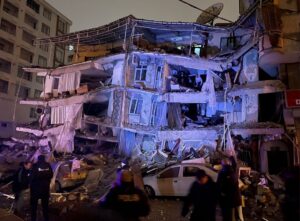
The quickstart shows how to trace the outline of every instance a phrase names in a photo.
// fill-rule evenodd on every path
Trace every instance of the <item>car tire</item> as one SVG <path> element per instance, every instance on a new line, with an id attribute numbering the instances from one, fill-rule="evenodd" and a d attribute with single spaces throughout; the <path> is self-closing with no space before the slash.
<path id="1" fill-rule="evenodd" d="M 146 195 L 150 198 L 151 198 L 155 197 L 155 193 L 152 187 L 147 185 L 144 186 L 144 187 Z"/>
<path id="2" fill-rule="evenodd" d="M 58 193 L 62 192 L 61 184 L 57 181 L 55 181 L 55 192 Z"/>

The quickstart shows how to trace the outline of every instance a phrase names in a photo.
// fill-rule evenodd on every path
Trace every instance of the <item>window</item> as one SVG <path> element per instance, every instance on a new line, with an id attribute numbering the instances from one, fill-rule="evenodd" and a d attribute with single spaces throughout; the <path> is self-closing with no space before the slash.
<path id="1" fill-rule="evenodd" d="M 201 170 L 197 167 L 189 166 L 185 166 L 187 167 L 184 167 L 183 173 L 183 177 L 195 177 L 197 172 L 197 171 Z"/>
<path id="2" fill-rule="evenodd" d="M 36 82 L 42 84 L 43 84 L 44 80 L 44 77 L 40 76 L 36 76 Z"/>
<path id="3" fill-rule="evenodd" d="M 26 3 L 28 7 L 29 7 L 37 13 L 39 13 L 40 5 L 33 0 L 27 0 L 27 2 Z"/>
<path id="4" fill-rule="evenodd" d="M 28 51 L 25 49 L 21 48 L 20 54 L 20 58 L 21 58 L 26 61 L 30 63 L 34 62 L 33 61 L 33 58 L 34 54 L 32 52 Z"/>
<path id="5" fill-rule="evenodd" d="M 168 169 L 160 174 L 158 178 L 174 178 L 178 177 L 179 173 L 179 171 L 180 167 L 174 167 L 169 169 Z"/>
<path id="6" fill-rule="evenodd" d="M 53 81 L 53 89 L 58 89 L 59 83 L 59 78 L 54 78 Z"/>
<path id="7" fill-rule="evenodd" d="M 57 31 L 60 33 L 58 34 L 63 34 L 67 33 L 67 25 L 62 19 L 58 18 L 57 27 Z"/>
<path id="8" fill-rule="evenodd" d="M 222 36 L 220 45 L 221 51 L 224 51 L 233 50 L 239 47 L 240 45 L 241 47 L 241 37 L 237 37 L 233 36 L 234 37 L 223 37 Z"/>
<path id="9" fill-rule="evenodd" d="M 49 48 L 48 44 L 41 44 L 39 47 L 40 49 L 46 52 L 50 51 L 49 50 Z"/>
<path id="10" fill-rule="evenodd" d="M 50 27 L 43 23 L 42 24 L 41 32 L 47 35 L 50 35 Z"/>
<path id="11" fill-rule="evenodd" d="M 62 63 L 64 62 L 64 52 L 57 48 L 56 47 L 55 56 L 56 60 Z"/>
<path id="12" fill-rule="evenodd" d="M 13 35 L 16 35 L 16 25 L 13 24 L 4 19 L 1 20 L 0 29 L 1 29 L 6 32 Z"/>
<path id="13" fill-rule="evenodd" d="M 3 51 L 7 52 L 8 53 L 13 54 L 14 44 L 0 37 L 0 50 Z"/>
<path id="14" fill-rule="evenodd" d="M 8 91 L 8 81 L 2 80 L 0 78 L 0 93 L 6 93 L 7 95 Z"/>
<path id="15" fill-rule="evenodd" d="M 27 14 L 25 14 L 24 22 L 28 25 L 34 29 L 38 29 L 37 28 L 38 21 L 33 17 Z"/>
<path id="16" fill-rule="evenodd" d="M 22 39 L 24 41 L 31 45 L 34 45 L 34 41 L 36 37 L 33 35 L 32 35 L 29 33 L 23 30 Z"/>
<path id="17" fill-rule="evenodd" d="M 30 108 L 30 113 L 29 117 L 32 118 L 37 118 L 36 108 Z"/>
<path id="18" fill-rule="evenodd" d="M 0 71 L 7 73 L 10 73 L 11 71 L 11 62 L 3 59 L 1 57 L 0 59 Z"/>
<path id="19" fill-rule="evenodd" d="M 18 7 L 15 6 L 6 0 L 5 0 L 3 6 L 3 11 L 4 11 L 9 14 L 15 17 L 18 17 L 18 13 L 19 11 Z"/>
<path id="20" fill-rule="evenodd" d="M 32 81 L 32 74 L 31 72 L 27 72 L 22 69 L 24 67 L 18 66 L 18 71 L 17 76 L 20 78 L 24 79 L 28 81 Z"/>
<path id="21" fill-rule="evenodd" d="M 135 69 L 135 81 L 146 81 L 147 66 L 145 65 L 141 65 L 143 66 L 137 66 Z"/>
<path id="22" fill-rule="evenodd" d="M 141 114 L 143 100 L 141 98 L 137 97 L 133 98 L 132 98 L 130 106 L 130 112 L 128 113 L 133 114 L 137 114 L 137 115 Z"/>
<path id="23" fill-rule="evenodd" d="M 157 102 L 154 102 L 152 105 L 151 119 L 150 123 L 152 127 L 153 126 L 155 125 L 155 118 L 157 115 Z"/>
<path id="24" fill-rule="evenodd" d="M 49 20 L 51 20 L 51 15 L 52 15 L 51 11 L 46 8 L 44 8 L 43 12 L 43 16 Z"/>
<path id="25" fill-rule="evenodd" d="M 42 91 L 35 89 L 34 94 L 34 98 L 40 98 L 40 96 L 42 92 Z"/>
<path id="26" fill-rule="evenodd" d="M 41 56 L 39 56 L 38 59 L 38 66 L 43 67 L 47 67 L 47 59 L 45 57 Z"/>
<path id="27" fill-rule="evenodd" d="M 28 88 L 24 86 L 20 86 L 20 88 L 17 84 L 15 90 L 15 95 L 19 97 L 24 99 L 25 98 L 29 97 L 30 93 L 30 88 Z M 19 94 L 18 92 L 19 90 Z"/>

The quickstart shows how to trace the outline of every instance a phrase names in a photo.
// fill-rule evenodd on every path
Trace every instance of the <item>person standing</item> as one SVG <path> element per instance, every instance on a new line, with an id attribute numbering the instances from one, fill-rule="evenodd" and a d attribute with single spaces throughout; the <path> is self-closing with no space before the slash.
<path id="1" fill-rule="evenodd" d="M 47 221 L 49 220 L 48 213 L 48 208 L 50 192 L 50 185 L 51 179 L 53 175 L 53 172 L 51 168 L 51 165 L 45 161 L 45 156 L 41 155 L 40 155 L 36 164 L 33 165 L 31 180 L 30 186 L 31 200 L 30 199 L 31 207 L 31 219 L 32 221 L 36 221 L 36 217 L 38 201 L 41 198 L 44 220 Z"/>
<path id="2" fill-rule="evenodd" d="M 110 190 L 103 201 L 100 202 L 100 207 L 104 208 L 109 209 L 116 212 L 115 216 L 119 215 L 125 221 L 138 221 L 140 217 L 149 215 L 150 209 L 148 199 L 144 192 L 138 188 L 134 186 L 133 175 L 130 170 L 120 170 L 117 175 L 117 179 L 115 184 Z"/>
<path id="3" fill-rule="evenodd" d="M 241 197 L 239 188 L 238 183 L 237 175 L 232 167 L 231 163 L 228 159 L 224 159 L 222 162 L 222 168 L 218 175 L 217 183 L 219 195 L 219 201 L 222 212 L 223 221 L 230 221 L 235 220 L 235 212 L 234 214 L 235 209 L 241 205 Z"/>
<path id="4" fill-rule="evenodd" d="M 196 179 L 193 183 L 186 198 L 185 198 L 181 214 L 184 218 L 189 211 L 190 206 L 193 206 L 193 209 L 190 220 L 193 221 L 199 220 L 206 221 L 215 221 L 216 217 L 217 192 L 216 184 L 212 180 L 205 172 L 204 170 L 198 170 L 196 174 Z"/>
<path id="5" fill-rule="evenodd" d="M 23 215 L 24 197 L 25 190 L 29 188 L 29 182 L 30 180 L 32 163 L 28 161 L 25 162 L 21 163 L 21 167 L 19 169 L 14 175 L 13 177 L 12 190 L 14 194 L 15 198 L 14 207 L 15 205 L 15 214 L 18 215 Z"/>

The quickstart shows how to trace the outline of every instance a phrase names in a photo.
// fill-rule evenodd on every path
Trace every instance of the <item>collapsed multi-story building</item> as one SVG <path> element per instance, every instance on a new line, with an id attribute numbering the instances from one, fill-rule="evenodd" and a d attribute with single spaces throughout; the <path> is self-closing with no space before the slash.
<path id="1" fill-rule="evenodd" d="M 218 149 L 225 151 L 239 151 L 238 156 L 249 165 L 264 172 L 276 173 L 287 166 L 298 162 L 297 141 L 294 130 L 286 131 L 286 115 L 290 115 L 289 128 L 296 128 L 294 119 L 298 113 L 296 109 L 287 109 L 284 103 L 286 86 L 281 78 L 287 75 L 291 83 L 299 86 L 299 80 L 296 76 L 299 69 L 299 46 L 287 31 L 294 31 L 299 38 L 299 28 L 295 31 L 289 27 L 288 19 L 299 19 L 299 5 L 281 0 L 279 4 L 268 1 L 258 2 L 248 5 L 246 9 L 237 21 L 231 24 L 221 24 L 213 26 L 183 22 L 164 22 L 139 19 L 129 16 L 104 26 L 56 37 L 39 40 L 39 44 L 69 44 L 75 47 L 74 64 L 51 69 L 39 68 L 25 68 L 26 71 L 34 72 L 45 78 L 43 91 L 39 100 L 23 100 L 21 104 L 29 104 L 44 108 L 37 126 L 19 126 L 17 130 L 34 134 L 40 137 L 47 137 L 56 151 L 69 152 L 74 151 L 74 138 L 79 146 L 81 140 L 93 140 L 98 145 L 104 143 L 117 144 L 120 151 L 127 155 L 141 155 L 146 160 L 153 160 L 158 153 L 171 152 L 180 158 L 193 149 L 204 153 L 211 153 Z M 284 12 L 281 17 L 278 12 Z"/>

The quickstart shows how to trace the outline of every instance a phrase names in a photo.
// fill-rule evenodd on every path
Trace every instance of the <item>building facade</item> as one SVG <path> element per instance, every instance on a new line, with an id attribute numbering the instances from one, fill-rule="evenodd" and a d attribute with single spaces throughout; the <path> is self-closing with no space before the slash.
<path id="1" fill-rule="evenodd" d="M 50 44 L 44 45 L 35 44 L 36 38 L 42 38 L 51 37 L 68 33 L 72 22 L 56 9 L 43 0 L 1 0 L 0 3 L 0 108 L 0 137 L 9 137 L 15 134 L 15 123 L 27 123 L 38 117 L 35 108 L 30 106 L 23 106 L 19 105 L 19 99 L 39 97 L 43 89 L 43 78 L 39 77 L 32 73 L 23 71 L 22 68 L 30 66 L 51 67 L 66 64 L 68 58 L 68 54 L 64 48 L 58 45 L 54 46 Z"/>
<path id="2" fill-rule="evenodd" d="M 279 22 L 289 16 L 300 15 L 298 6 L 293 10 L 287 10 L 280 5 L 265 0 L 260 8 L 260 1 L 243 6 L 244 12 L 237 21 L 229 25 L 210 26 L 201 24 L 177 22 L 162 22 L 139 19 L 130 16 L 101 27 L 70 34 L 64 38 L 55 37 L 50 41 L 58 43 L 66 41 L 70 44 L 86 44 L 98 51 L 89 53 L 77 46 L 76 56 L 81 62 L 53 69 L 41 69 L 29 68 L 25 70 L 45 76 L 44 100 L 31 100 L 21 101 L 22 104 L 39 106 L 44 109 L 44 117 L 36 127 L 17 127 L 18 131 L 35 134 L 38 138 L 47 136 L 56 151 L 69 152 L 74 151 L 74 146 L 84 146 L 84 142 L 94 142 L 95 146 L 105 143 L 116 144 L 124 155 L 141 158 L 147 163 L 169 160 L 171 156 L 179 160 L 192 153 L 207 159 L 212 163 L 217 152 L 236 152 L 239 159 L 246 165 L 266 173 L 276 174 L 288 166 L 299 162 L 299 148 L 296 134 L 298 106 L 291 109 L 285 104 L 286 92 L 292 83 L 296 83 L 299 65 L 299 51 L 296 45 L 289 47 L 296 39 L 290 37 L 286 26 Z M 288 131 L 286 127 L 289 118 L 286 116 L 292 116 L 293 123 L 289 124 L 294 130 Z M 294 35 L 299 36 L 299 30 L 289 29 Z M 46 45 L 50 40 L 45 38 L 39 42 Z M 283 80 L 289 74 L 290 84 Z M 277 11 L 284 12 L 278 18 Z M 296 68 L 289 71 L 289 65 Z M 285 43 L 279 44 L 281 38 Z"/>

